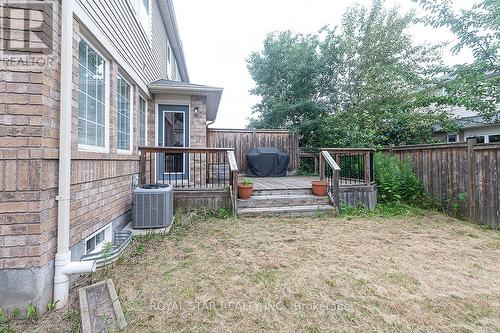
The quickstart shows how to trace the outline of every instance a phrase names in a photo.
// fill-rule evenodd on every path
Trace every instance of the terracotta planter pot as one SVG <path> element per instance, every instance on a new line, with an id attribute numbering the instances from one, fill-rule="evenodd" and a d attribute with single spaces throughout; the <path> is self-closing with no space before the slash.
<path id="1" fill-rule="evenodd" d="M 319 196 L 325 196 L 327 193 L 328 182 L 326 181 L 312 181 L 312 191 L 314 195 Z"/>
<path id="2" fill-rule="evenodd" d="M 238 198 L 246 200 L 246 199 L 250 199 L 251 196 L 253 191 L 253 185 L 248 185 L 238 184 Z"/>

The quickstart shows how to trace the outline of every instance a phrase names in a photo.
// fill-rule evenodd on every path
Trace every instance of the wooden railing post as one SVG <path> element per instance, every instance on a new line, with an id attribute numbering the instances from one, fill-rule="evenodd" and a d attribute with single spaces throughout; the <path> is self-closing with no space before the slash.
<path id="1" fill-rule="evenodd" d="M 145 185 L 146 181 L 146 152 L 143 150 L 141 150 L 140 161 L 139 163 L 140 183 L 139 185 L 141 186 Z M 152 170 L 149 171 L 152 172 Z"/>
<path id="2" fill-rule="evenodd" d="M 334 169 L 333 171 L 333 175 L 332 179 L 333 183 L 333 194 L 332 192 L 333 203 L 337 210 L 337 212 L 340 208 L 340 193 L 339 182 L 340 170 L 338 169 Z"/>
<path id="3" fill-rule="evenodd" d="M 366 185 L 369 185 L 371 183 L 370 174 L 370 152 L 368 151 L 364 153 L 364 181 Z"/>
<path id="4" fill-rule="evenodd" d="M 323 176 L 322 180 L 324 179 L 325 173 L 326 164 L 328 164 L 332 171 L 332 176 L 331 180 L 332 182 L 328 187 L 328 193 L 330 197 L 331 202 L 338 212 L 340 208 L 340 188 L 339 184 L 340 168 L 328 151 L 325 150 L 320 152 L 320 161 L 322 161 L 323 169 Z"/>
<path id="5" fill-rule="evenodd" d="M 235 157 L 234 151 L 232 150 L 228 150 L 227 153 L 229 163 L 230 171 L 230 182 L 231 200 L 232 204 L 233 214 L 237 214 L 237 204 L 239 173 L 237 163 Z"/>
<path id="6" fill-rule="evenodd" d="M 319 170 L 320 180 L 324 180 L 325 178 L 325 160 L 324 160 L 322 152 L 320 150 L 319 157 Z"/>

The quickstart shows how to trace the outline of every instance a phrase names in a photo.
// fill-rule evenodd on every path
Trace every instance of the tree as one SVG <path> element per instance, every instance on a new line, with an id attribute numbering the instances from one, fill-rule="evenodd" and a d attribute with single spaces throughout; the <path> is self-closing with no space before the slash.
<path id="1" fill-rule="evenodd" d="M 458 41 L 452 48 L 452 52 L 456 54 L 466 47 L 473 51 L 474 61 L 469 64 L 460 64 L 448 69 L 447 81 L 441 82 L 447 93 L 445 97 L 438 101 L 441 104 L 463 106 L 476 111 L 486 119 L 500 122 L 500 118 L 496 106 L 500 101 L 498 91 L 500 83 L 500 63 L 499 59 L 500 53 L 500 0 L 483 0 L 473 5 L 470 9 L 455 12 L 449 0 L 413 0 L 426 10 L 428 14 L 416 20 L 436 28 L 441 27 L 447 28 L 457 36 Z"/>
<path id="2" fill-rule="evenodd" d="M 303 146 L 369 146 L 393 143 L 413 143 L 432 140 L 432 126 L 439 120 L 445 119 L 444 113 L 437 108 L 425 111 L 415 107 L 428 105 L 432 94 L 419 88 L 430 83 L 433 76 L 441 67 L 439 52 L 441 45 L 415 45 L 406 29 L 415 21 L 414 13 L 400 14 L 397 7 L 388 10 L 384 8 L 382 0 L 374 0 L 371 7 L 354 6 L 347 10 L 339 27 L 332 28 L 324 27 L 317 35 L 304 35 L 287 32 L 270 34 L 264 43 L 263 52 L 253 52 L 248 61 L 248 68 L 257 85 L 251 92 L 262 97 L 262 101 L 254 107 L 255 118 L 250 124 L 257 127 L 272 127 L 296 129 L 301 134 Z M 396 130 L 390 126 L 400 126 L 401 130 Z"/>
<path id="3" fill-rule="evenodd" d="M 254 106 L 254 112 L 259 116 L 251 121 L 251 126 L 262 128 L 287 128 L 297 130 L 305 140 L 304 144 L 312 144 L 313 136 L 306 133 L 316 133 L 321 126 L 321 121 L 326 115 L 325 105 L 321 101 L 318 92 L 318 79 L 320 68 L 319 56 L 316 51 L 319 44 L 317 36 L 296 34 L 288 31 L 279 33 L 269 34 L 264 43 L 264 48 L 262 52 L 253 52 L 248 59 L 248 69 L 257 86 L 250 92 L 261 97 L 261 102 Z"/>

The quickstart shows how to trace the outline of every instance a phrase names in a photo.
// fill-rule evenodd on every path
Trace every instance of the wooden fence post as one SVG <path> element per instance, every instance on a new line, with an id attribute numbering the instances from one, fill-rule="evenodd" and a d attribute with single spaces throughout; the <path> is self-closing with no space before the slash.
<path id="1" fill-rule="evenodd" d="M 467 139 L 467 159 L 468 157 L 467 164 L 467 205 L 468 213 L 469 217 L 475 220 L 475 180 L 476 168 L 474 146 L 478 140 L 474 137 Z"/>
<path id="2" fill-rule="evenodd" d="M 389 154 L 392 155 L 394 154 L 393 150 L 394 146 L 395 145 L 391 143 L 389 146 Z"/>

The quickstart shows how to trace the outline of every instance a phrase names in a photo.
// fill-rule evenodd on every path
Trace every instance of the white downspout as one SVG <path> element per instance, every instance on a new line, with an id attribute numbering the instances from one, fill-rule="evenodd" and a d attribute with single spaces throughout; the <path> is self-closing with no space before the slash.
<path id="1" fill-rule="evenodd" d="M 71 253 L 69 249 L 70 207 L 70 181 L 71 157 L 72 87 L 72 65 L 73 49 L 72 45 L 73 41 L 73 0 L 61 0 L 61 14 L 62 18 L 61 31 L 61 50 L 60 57 L 61 61 L 60 110 L 60 134 L 59 157 L 59 172 L 58 176 L 59 192 L 56 198 L 58 202 L 58 219 L 57 242 L 57 251 L 55 257 L 54 294 L 54 300 L 57 308 L 62 308 L 67 304 L 69 293 L 69 275 L 94 272 L 96 268 L 96 262 L 71 262 Z"/>

